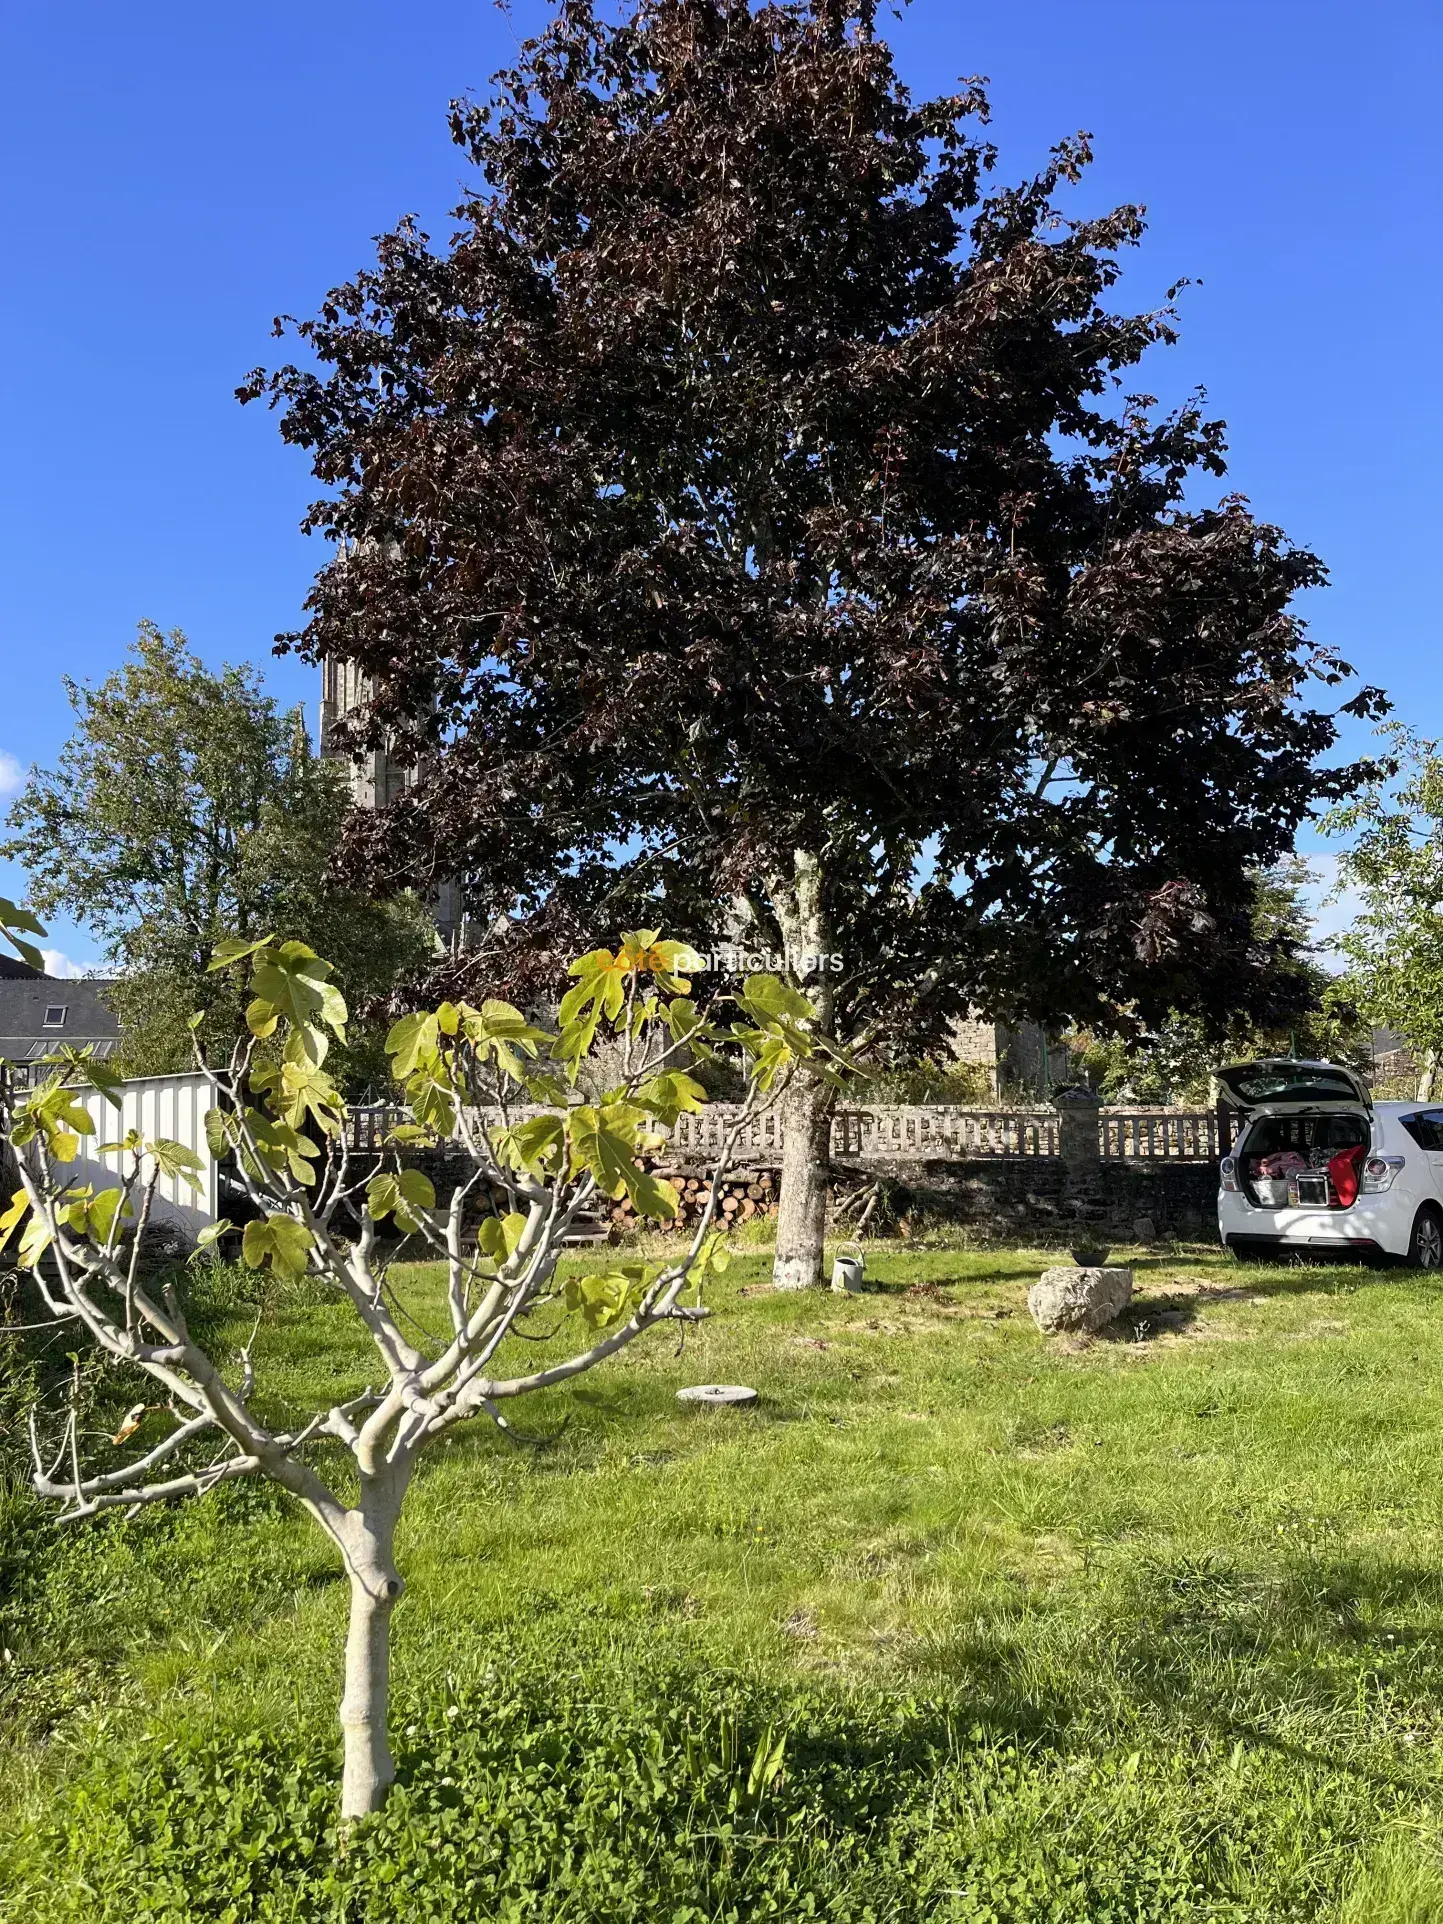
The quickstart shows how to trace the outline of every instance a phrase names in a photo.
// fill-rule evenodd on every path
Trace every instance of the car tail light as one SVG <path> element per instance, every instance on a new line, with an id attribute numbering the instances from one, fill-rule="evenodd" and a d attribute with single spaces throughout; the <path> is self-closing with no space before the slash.
<path id="1" fill-rule="evenodd" d="M 1240 1193 L 1241 1188 L 1236 1157 L 1227 1154 L 1222 1160 L 1220 1166 L 1221 1189 L 1230 1193 Z"/>
<path id="2" fill-rule="evenodd" d="M 1387 1191 L 1399 1170 L 1405 1166 L 1405 1158 L 1398 1156 L 1375 1156 L 1369 1156 L 1363 1166 L 1361 1186 L 1363 1193 L 1376 1194 Z"/>

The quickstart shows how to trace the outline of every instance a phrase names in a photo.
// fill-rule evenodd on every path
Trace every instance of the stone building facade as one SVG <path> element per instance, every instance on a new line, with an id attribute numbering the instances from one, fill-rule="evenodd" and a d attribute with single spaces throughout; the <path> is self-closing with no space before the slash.
<path id="1" fill-rule="evenodd" d="M 954 1025 L 952 1052 L 957 1061 L 981 1071 L 987 1080 L 987 1099 L 998 1102 L 1011 1093 L 1044 1099 L 1054 1085 L 1068 1078 L 1068 1055 L 1064 1045 L 1050 1039 L 1041 1025 L 1027 1022 L 1014 1027 L 978 1018 L 969 1018 Z"/>
<path id="2" fill-rule="evenodd" d="M 416 770 L 396 763 L 383 748 L 367 749 L 358 755 L 338 744 L 337 725 L 345 716 L 368 702 L 368 681 L 354 663 L 327 658 L 322 665 L 319 743 L 321 756 L 347 761 L 352 800 L 357 809 L 383 810 L 401 798 L 415 782 Z M 446 943 L 455 946 L 464 941 L 464 917 L 460 887 L 454 880 L 443 880 L 435 886 L 432 902 L 438 932 Z"/>
<path id="3" fill-rule="evenodd" d="M 328 659 L 323 662 L 319 736 L 320 753 L 327 758 L 348 760 L 352 798 L 356 807 L 372 810 L 386 807 L 401 796 L 414 781 L 414 772 L 395 764 L 383 749 L 368 749 L 358 756 L 339 747 L 337 740 L 337 725 L 345 716 L 368 701 L 367 679 L 353 663 Z"/>

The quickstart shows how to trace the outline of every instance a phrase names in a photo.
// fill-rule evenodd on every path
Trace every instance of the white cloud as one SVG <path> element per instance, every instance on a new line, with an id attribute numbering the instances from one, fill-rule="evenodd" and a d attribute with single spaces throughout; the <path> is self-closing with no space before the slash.
<path id="1" fill-rule="evenodd" d="M 0 749 L 0 799 L 7 798 L 19 792 L 26 780 L 26 771 L 15 757 L 6 751 Z"/>
<path id="2" fill-rule="evenodd" d="M 84 966 L 75 962 L 58 949 L 43 949 L 41 953 L 44 961 L 46 975 L 61 979 L 80 979 L 86 977 L 87 971 Z"/>

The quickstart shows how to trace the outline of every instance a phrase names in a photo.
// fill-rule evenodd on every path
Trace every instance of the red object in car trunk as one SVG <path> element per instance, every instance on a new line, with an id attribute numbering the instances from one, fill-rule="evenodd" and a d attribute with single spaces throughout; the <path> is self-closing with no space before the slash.
<path id="1" fill-rule="evenodd" d="M 1340 1207 L 1346 1208 L 1352 1206 L 1359 1192 L 1361 1163 L 1365 1152 L 1364 1145 L 1359 1144 L 1331 1158 L 1327 1165 L 1327 1171 Z"/>

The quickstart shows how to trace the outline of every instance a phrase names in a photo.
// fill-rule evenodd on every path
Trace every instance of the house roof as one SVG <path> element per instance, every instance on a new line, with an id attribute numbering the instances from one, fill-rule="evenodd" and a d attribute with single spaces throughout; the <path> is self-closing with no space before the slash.
<path id="1" fill-rule="evenodd" d="M 42 973 L 16 957 L 0 953 L 0 980 L 17 979 L 39 979 Z"/>
<path id="2" fill-rule="evenodd" d="M 38 976 L 28 971 L 23 977 L 0 976 L 0 1059 L 27 1060 L 61 1043 L 98 1045 L 98 1053 L 108 1054 L 121 1033 L 119 1020 L 103 997 L 113 982 L 100 979 L 66 979 Z"/>

